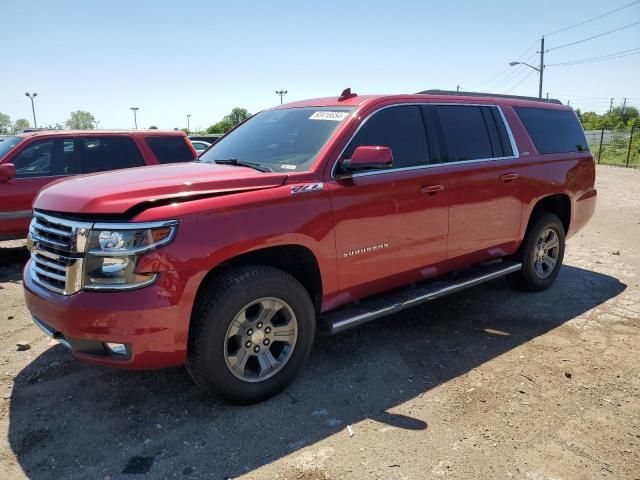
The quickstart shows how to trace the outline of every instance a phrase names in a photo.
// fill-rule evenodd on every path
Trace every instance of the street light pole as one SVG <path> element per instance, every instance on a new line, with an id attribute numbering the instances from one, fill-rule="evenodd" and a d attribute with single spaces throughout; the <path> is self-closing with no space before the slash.
<path id="1" fill-rule="evenodd" d="M 514 61 L 509 63 L 510 66 L 525 65 L 540 73 L 539 74 L 539 91 L 538 98 L 542 98 L 543 80 L 543 75 L 545 66 L 544 65 L 544 52 L 545 54 L 544 45 L 544 37 L 545 36 L 541 37 L 541 41 L 540 54 L 540 63 L 539 67 L 533 66 L 525 62 Z"/>
<path id="2" fill-rule="evenodd" d="M 139 109 L 139 107 L 130 107 L 134 114 L 134 119 L 135 129 L 137 129 L 137 112 Z"/>
<path id="3" fill-rule="evenodd" d="M 31 101 L 32 106 L 32 110 L 34 123 L 34 128 L 37 128 L 36 116 L 35 111 L 34 103 L 34 99 L 37 95 L 37 93 L 35 92 L 31 94 L 25 92 L 25 96 L 29 97 Z"/>
<path id="4" fill-rule="evenodd" d="M 281 104 L 283 104 L 283 97 L 289 92 L 286 90 L 276 90 L 275 93 L 280 96 Z"/>
<path id="5" fill-rule="evenodd" d="M 190 120 L 191 114 L 188 114 L 186 115 L 187 119 L 187 132 L 190 132 Z"/>
<path id="6" fill-rule="evenodd" d="M 539 77 L 539 98 L 542 98 L 543 81 L 544 65 L 544 55 L 545 51 L 544 46 L 544 36 L 542 36 L 541 39 L 540 56 Z"/>

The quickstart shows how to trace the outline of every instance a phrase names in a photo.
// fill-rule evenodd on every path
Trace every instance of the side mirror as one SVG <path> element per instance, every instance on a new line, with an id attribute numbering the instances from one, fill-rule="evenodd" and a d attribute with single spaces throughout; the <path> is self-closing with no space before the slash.
<path id="1" fill-rule="evenodd" d="M 11 163 L 7 163 L 3 164 L 0 164 L 0 182 L 5 182 L 15 177 L 16 173 L 15 165 Z"/>
<path id="2" fill-rule="evenodd" d="M 391 167 L 393 162 L 392 150 L 388 147 L 382 146 L 359 146 L 354 151 L 350 158 L 342 161 L 341 165 L 342 169 L 348 172 L 354 172 L 372 169 L 383 169 Z"/>

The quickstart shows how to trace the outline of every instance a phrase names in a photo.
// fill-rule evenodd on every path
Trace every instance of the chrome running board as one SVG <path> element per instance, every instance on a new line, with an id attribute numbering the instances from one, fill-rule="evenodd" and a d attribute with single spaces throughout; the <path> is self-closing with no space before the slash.
<path id="1" fill-rule="evenodd" d="M 390 292 L 366 298 L 358 302 L 328 313 L 320 317 L 321 325 L 332 335 L 381 317 L 396 313 L 407 308 L 413 307 L 431 300 L 519 271 L 522 267 L 522 263 L 511 261 L 502 261 L 498 263 L 486 264 L 474 267 L 469 271 L 457 272 L 446 276 L 442 279 L 426 281 L 419 284 L 394 290 Z"/>

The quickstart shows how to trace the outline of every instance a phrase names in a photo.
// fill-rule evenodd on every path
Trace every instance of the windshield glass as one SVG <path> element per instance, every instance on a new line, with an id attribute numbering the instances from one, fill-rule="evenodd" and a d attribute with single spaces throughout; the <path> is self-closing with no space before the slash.
<path id="1" fill-rule="evenodd" d="M 306 107 L 267 111 L 257 114 L 238 128 L 222 138 L 200 157 L 197 161 L 213 163 L 217 160 L 227 160 L 234 159 L 240 162 L 250 162 L 266 166 L 274 171 L 303 171 L 309 168 L 320 150 L 340 124 L 347 118 L 354 108 L 344 107 Z"/>
<path id="2" fill-rule="evenodd" d="M 14 137 L 9 137 L 0 142 L 0 159 L 2 158 L 17 145 L 24 139 L 24 138 L 12 136 Z"/>

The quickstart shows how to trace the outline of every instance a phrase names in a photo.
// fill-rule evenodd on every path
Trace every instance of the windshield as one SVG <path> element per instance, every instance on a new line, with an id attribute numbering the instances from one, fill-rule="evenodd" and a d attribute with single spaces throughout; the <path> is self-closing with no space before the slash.
<path id="1" fill-rule="evenodd" d="M 347 118 L 354 108 L 344 107 L 310 107 L 273 110 L 259 113 L 220 140 L 201 156 L 197 161 L 213 163 L 217 160 L 228 160 L 233 159 L 239 162 L 250 162 L 265 166 L 274 171 L 303 171 L 309 168 L 320 150 L 340 124 Z"/>
<path id="2" fill-rule="evenodd" d="M 19 143 L 24 139 L 24 138 L 12 136 L 14 137 L 9 137 L 0 142 L 0 160 Z"/>

